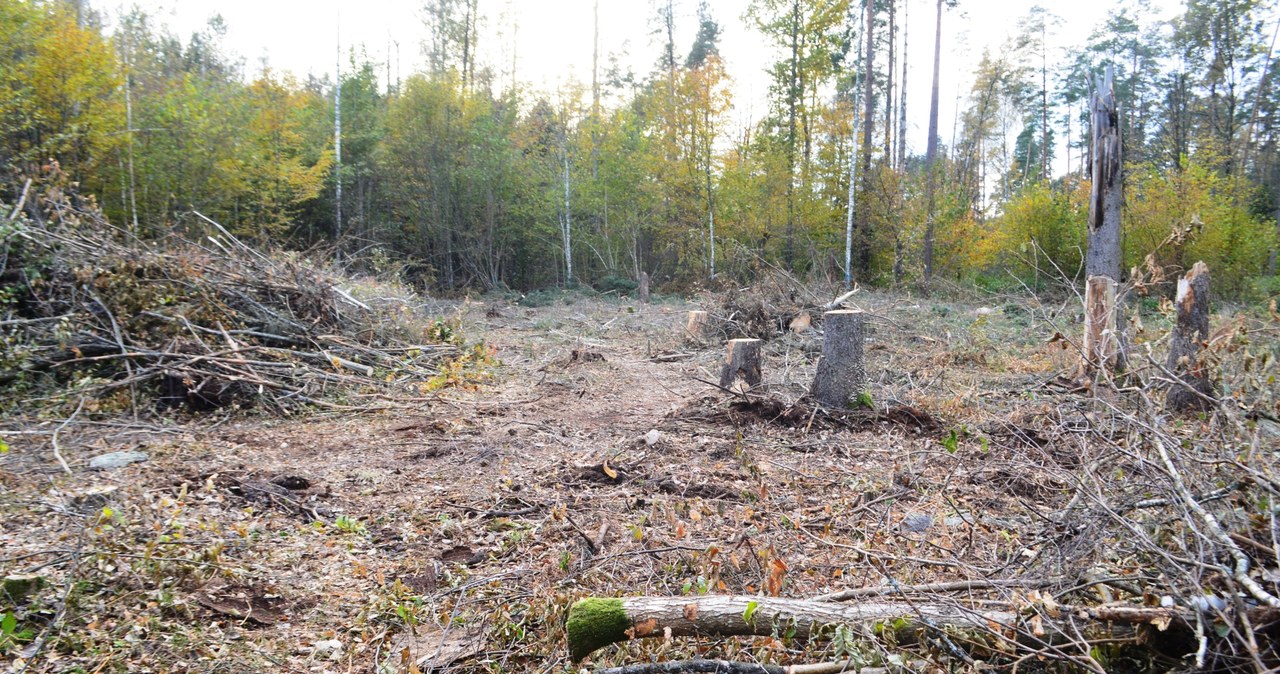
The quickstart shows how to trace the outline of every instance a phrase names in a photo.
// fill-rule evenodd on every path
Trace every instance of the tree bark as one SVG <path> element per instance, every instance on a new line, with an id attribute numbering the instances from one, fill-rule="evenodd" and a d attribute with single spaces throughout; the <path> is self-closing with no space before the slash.
<path id="1" fill-rule="evenodd" d="M 924 628 L 977 632 L 1004 637 L 1024 623 L 1017 612 L 1003 609 L 987 610 L 969 609 L 957 604 L 882 602 L 847 604 L 754 596 L 705 596 L 689 597 L 585 598 L 570 607 L 566 629 L 571 658 L 577 661 L 610 644 L 631 639 L 676 636 L 769 636 L 785 631 L 800 639 L 821 636 L 825 629 L 837 625 L 892 625 L 902 638 Z M 1080 622 L 1141 624 L 1163 621 L 1184 628 L 1185 610 L 1175 608 L 1107 607 L 1093 609 L 1077 608 L 1067 613 L 1060 624 L 1048 615 L 1035 615 L 1025 633 L 1043 634 L 1036 642 L 1074 640 L 1083 632 L 1102 632 Z"/>
<path id="2" fill-rule="evenodd" d="M 926 226 L 923 247 L 923 270 L 924 280 L 927 284 L 932 278 L 933 266 L 935 229 L 935 206 L 936 172 L 935 167 L 938 149 L 938 131 L 940 70 L 943 0 L 937 0 L 934 60 L 925 167 L 926 175 Z"/>
<path id="3" fill-rule="evenodd" d="M 1117 282 L 1121 279 L 1121 210 L 1123 202 L 1122 152 L 1117 98 L 1115 94 L 1112 70 L 1109 66 L 1091 98 L 1091 170 L 1092 184 L 1091 188 L 1086 259 L 1086 276 L 1106 276 Z"/>
<path id="4" fill-rule="evenodd" d="M 762 379 L 760 360 L 760 351 L 761 339 L 733 339 L 728 342 L 726 357 L 721 371 L 720 386 L 726 388 L 730 387 L 739 377 L 745 382 L 748 387 L 754 387 L 760 384 Z"/>
<path id="5" fill-rule="evenodd" d="M 871 191 L 865 187 L 869 185 L 871 162 L 872 136 L 874 132 L 875 112 L 874 82 L 875 78 L 874 64 L 875 2 L 867 1 L 866 6 L 866 16 L 864 26 L 865 39 L 864 84 L 864 106 L 862 149 L 862 177 L 865 195 Z M 871 210 L 864 207 L 859 225 L 860 230 L 857 254 L 857 268 L 864 278 L 868 275 L 871 265 L 872 234 L 871 229 Z"/>
<path id="6" fill-rule="evenodd" d="M 642 271 L 639 276 L 637 294 L 641 303 L 647 304 L 650 299 L 650 278 L 647 272 Z"/>
<path id="7" fill-rule="evenodd" d="M 824 313 L 823 329 L 824 333 L 822 352 L 814 382 L 811 388 L 811 395 L 823 406 L 844 409 L 851 398 L 861 393 L 866 383 L 865 365 L 863 359 L 863 343 L 865 335 L 864 313 L 857 310 L 835 310 Z"/>
<path id="8" fill-rule="evenodd" d="M 1166 403 L 1169 408 L 1180 411 L 1192 411 L 1208 409 L 1214 390 L 1206 365 L 1198 355 L 1209 337 L 1209 293 L 1210 277 L 1208 267 L 1202 262 L 1197 262 L 1186 276 L 1178 281 L 1175 303 L 1177 314 L 1176 323 L 1171 336 L 1171 346 L 1167 363 L 1168 368 L 1181 379 L 1180 383 L 1171 383 L 1167 392 Z"/>
<path id="9" fill-rule="evenodd" d="M 1112 70 L 1110 65 L 1091 96 L 1091 187 L 1086 259 L 1086 275 L 1089 284 L 1086 290 L 1085 373 L 1094 373 L 1100 366 L 1114 371 L 1124 367 L 1123 339 L 1116 314 L 1115 285 L 1122 278 L 1121 211 L 1123 201 L 1122 152 L 1119 115 Z M 1109 316 L 1100 315 L 1103 301 L 1110 312 Z"/>
<path id="10" fill-rule="evenodd" d="M 1107 276 L 1090 276 L 1087 282 L 1085 300 L 1084 339 L 1085 373 L 1090 374 L 1100 369 L 1113 370 L 1119 357 L 1119 344 L 1116 326 L 1116 282 Z"/>

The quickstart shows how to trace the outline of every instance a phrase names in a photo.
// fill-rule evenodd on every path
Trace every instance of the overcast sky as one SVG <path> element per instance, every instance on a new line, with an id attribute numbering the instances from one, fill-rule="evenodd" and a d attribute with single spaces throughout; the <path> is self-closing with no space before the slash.
<path id="1" fill-rule="evenodd" d="M 421 44 L 426 34 L 418 2 L 398 0 L 176 0 L 138 0 L 138 4 L 183 38 L 204 26 L 210 16 L 220 13 L 228 27 L 226 46 L 241 57 L 252 75 L 264 58 L 274 70 L 290 70 L 301 77 L 331 75 L 335 68 L 335 45 L 340 31 L 344 49 L 362 44 L 372 61 L 391 63 L 391 77 L 406 77 L 421 65 Z M 482 55 L 499 71 L 509 71 L 513 46 L 517 50 L 518 78 L 541 90 L 554 91 L 567 77 L 590 82 L 592 47 L 592 0 L 478 0 L 482 11 L 489 17 L 481 37 Z M 949 143 L 957 95 L 967 94 L 974 68 L 985 47 L 998 51 L 1035 0 L 961 0 L 959 8 L 945 13 L 940 135 Z M 765 111 L 768 82 L 765 67 L 778 56 L 742 19 L 750 0 L 709 0 L 710 11 L 722 28 L 721 53 L 735 82 L 735 126 L 757 121 Z M 652 2 L 604 0 L 600 3 L 602 69 L 609 53 L 617 54 L 641 76 L 648 72 L 660 53 Z M 926 136 L 932 56 L 934 0 L 907 0 L 909 59 L 908 89 L 909 147 L 922 152 Z M 1051 11 L 1067 14 L 1051 39 L 1051 58 L 1064 46 L 1082 44 L 1114 4 L 1113 0 L 1076 0 L 1068 6 L 1048 2 Z M 696 29 L 697 0 L 676 0 L 678 51 L 686 54 Z M 1153 0 L 1160 19 L 1173 18 L 1183 4 L 1178 0 Z M 512 41 L 512 18 L 519 27 Z"/>

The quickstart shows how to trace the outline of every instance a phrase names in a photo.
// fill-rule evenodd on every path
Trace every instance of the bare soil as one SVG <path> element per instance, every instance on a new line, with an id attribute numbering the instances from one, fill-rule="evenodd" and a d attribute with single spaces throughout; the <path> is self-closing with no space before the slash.
<path id="1" fill-rule="evenodd" d="M 32 671 L 456 671 L 578 671 L 564 650 L 563 615 L 571 601 L 588 595 L 734 593 L 812 597 L 850 587 L 986 578 L 1053 580 L 1070 587 L 1081 570 L 1097 564 L 1141 586 L 1148 580 L 1142 567 L 1105 557 L 1114 532 L 1065 529 L 1049 515 L 1068 502 L 1098 403 L 1050 384 L 1073 358 L 1049 338 L 1053 307 L 979 307 L 885 295 L 860 295 L 853 300 L 876 315 L 867 349 L 873 411 L 841 416 L 793 413 L 813 375 L 821 338 L 814 332 L 788 335 L 765 344 L 764 388 L 747 397 L 717 388 L 720 341 L 692 342 L 682 332 L 688 306 L 603 299 L 534 309 L 498 302 L 457 304 L 464 334 L 493 348 L 498 363 L 480 383 L 431 393 L 407 389 L 390 412 L 326 413 L 282 421 L 241 414 L 159 426 L 120 420 L 84 427 L 57 440 L 74 474 L 62 474 L 45 441 L 5 435 L 14 448 L 0 460 L 0 571 L 43 573 L 49 586 L 21 610 L 28 639 L 5 657 L 16 672 L 33 656 Z M 613 647 L 595 654 L 597 666 L 696 655 L 779 662 L 812 661 L 830 647 L 766 639 L 658 641 Z M 87 470 L 88 458 L 116 450 L 145 450 L 150 459 L 114 470 Z M 982 596 L 1008 601 L 1017 589 Z"/>

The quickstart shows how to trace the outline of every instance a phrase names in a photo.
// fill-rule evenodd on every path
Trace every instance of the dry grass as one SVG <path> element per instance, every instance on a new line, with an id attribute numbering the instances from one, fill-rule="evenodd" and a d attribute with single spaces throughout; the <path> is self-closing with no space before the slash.
<path id="1" fill-rule="evenodd" d="M 573 599 L 589 595 L 759 593 L 781 566 L 782 596 L 814 597 L 848 588 L 997 578 L 1013 586 L 931 594 L 931 601 L 1012 605 L 1031 617 L 1055 605 L 1141 604 L 1167 596 L 1184 606 L 1210 593 L 1235 605 L 1203 615 L 1205 668 L 1243 670 L 1275 665 L 1274 623 L 1245 623 L 1255 602 L 1231 576 L 1232 552 L 1210 532 L 1177 485 L 1212 513 L 1252 563 L 1252 575 L 1267 592 L 1276 593 L 1276 491 L 1274 406 L 1239 378 L 1274 374 L 1274 331 L 1249 318 L 1251 343 L 1223 356 L 1227 380 L 1240 394 L 1208 416 L 1172 418 L 1150 404 L 1150 390 L 1136 387 L 1083 396 L 1052 384 L 1074 358 L 1047 338 L 1071 330 L 1069 314 L 1013 300 L 980 315 L 976 304 L 863 293 L 853 301 L 877 316 L 867 351 L 871 398 L 880 411 L 911 407 L 940 424 L 927 430 L 891 417 L 815 418 L 808 424 L 748 406 L 699 380 L 714 380 L 721 347 L 683 342 L 684 307 L 601 300 L 531 309 L 496 302 L 458 305 L 463 333 L 492 345 L 501 364 L 488 386 L 423 395 L 393 411 L 279 421 L 239 416 L 217 423 L 155 428 L 120 419 L 76 427 L 61 435 L 61 447 L 75 475 L 63 476 L 49 454 L 49 435 L 3 434 L 14 449 L 0 459 L 4 572 L 38 570 L 50 584 L 19 610 L 21 627 L 49 637 L 31 671 L 401 671 L 406 648 L 452 672 L 577 672 L 564 651 L 563 614 Z M 832 642 L 801 643 L 781 638 L 637 641 L 598 652 L 594 666 L 696 656 L 767 662 L 809 662 L 853 654 L 874 665 L 895 654 L 973 669 L 955 656 L 953 640 L 933 634 L 914 644 L 896 644 L 881 635 L 853 631 Z M 959 643 L 971 658 L 997 666 L 1152 671 L 1190 667 L 1198 656 L 1129 641 L 1067 643 L 1016 652 L 992 639 Z M 781 413 L 801 402 L 815 367 L 817 335 L 780 336 L 766 344 L 764 399 Z M 113 471 L 87 472 L 86 458 L 110 449 L 149 451 L 150 460 Z M 1234 372 L 1245 350 L 1257 361 L 1249 372 Z"/>

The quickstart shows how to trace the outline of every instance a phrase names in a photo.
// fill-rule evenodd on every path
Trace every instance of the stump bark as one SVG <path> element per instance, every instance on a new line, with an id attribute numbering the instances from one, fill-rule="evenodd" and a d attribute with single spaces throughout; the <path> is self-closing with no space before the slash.
<path id="1" fill-rule="evenodd" d="M 639 301 L 646 304 L 650 301 L 650 278 L 647 272 L 642 271 L 639 276 L 637 293 Z"/>
<path id="2" fill-rule="evenodd" d="M 730 387 L 739 377 L 750 387 L 754 387 L 760 384 L 762 378 L 760 360 L 760 351 L 761 339 L 734 339 L 728 341 L 725 361 L 721 369 L 720 386 L 726 388 Z"/>
<path id="3" fill-rule="evenodd" d="M 1166 366 L 1182 381 L 1170 384 L 1165 401 L 1170 409 L 1182 411 L 1208 410 L 1215 392 L 1206 365 L 1200 357 L 1200 351 L 1209 339 L 1209 295 L 1210 277 L 1208 267 L 1202 262 L 1197 262 L 1190 271 L 1178 281 L 1175 303 L 1177 318 L 1171 337 L 1171 346 Z"/>
<path id="4" fill-rule="evenodd" d="M 1115 370 L 1120 364 L 1120 343 L 1116 325 L 1117 308 L 1116 303 L 1116 283 L 1110 276 L 1089 276 L 1086 287 L 1084 330 L 1084 373 L 1089 376 L 1100 369 Z"/>
<path id="5" fill-rule="evenodd" d="M 837 310 L 825 312 L 823 322 L 824 337 L 821 356 L 811 391 L 812 397 L 824 406 L 844 409 L 852 398 L 862 392 L 866 384 L 866 376 L 863 355 L 863 343 L 865 336 L 865 323 L 864 312 L 857 310 Z"/>
<path id="6" fill-rule="evenodd" d="M 708 312 L 701 310 L 691 310 L 688 313 L 685 329 L 687 338 L 691 340 L 698 341 L 702 340 L 705 336 L 708 328 Z"/>

